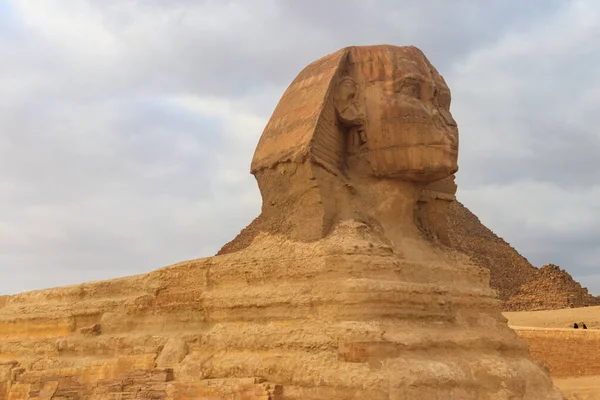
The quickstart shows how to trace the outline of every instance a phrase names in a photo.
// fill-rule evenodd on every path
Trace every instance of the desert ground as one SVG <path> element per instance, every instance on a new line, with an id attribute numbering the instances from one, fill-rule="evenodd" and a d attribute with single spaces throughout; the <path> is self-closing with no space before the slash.
<path id="1" fill-rule="evenodd" d="M 509 325 L 513 326 L 551 328 L 572 329 L 574 323 L 584 322 L 589 329 L 600 329 L 600 305 L 594 307 L 570 308 L 558 310 L 536 311 L 514 312 L 504 312 L 503 314 L 509 321 Z"/>
<path id="2" fill-rule="evenodd" d="M 572 308 L 557 310 L 540 311 L 518 312 L 506 312 L 502 314 L 509 320 L 509 325 L 518 331 L 523 328 L 536 328 L 542 330 L 555 330 L 557 334 L 563 333 L 574 333 L 573 324 L 585 322 L 589 332 L 598 330 L 598 335 L 600 335 L 600 307 L 595 307 Z M 583 376 L 553 376 L 554 383 L 561 389 L 568 399 L 577 400 L 593 400 L 600 399 L 600 375 L 585 375 Z M 600 359 L 600 347 L 597 347 L 598 354 L 597 358 Z M 584 334 L 583 329 L 580 334 Z M 588 351 L 582 348 L 582 351 Z M 587 334 L 594 334 L 590 332 Z"/>

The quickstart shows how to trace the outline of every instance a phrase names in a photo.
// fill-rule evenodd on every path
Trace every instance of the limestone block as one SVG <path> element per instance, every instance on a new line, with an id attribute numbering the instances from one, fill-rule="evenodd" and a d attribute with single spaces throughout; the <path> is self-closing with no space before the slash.
<path id="1" fill-rule="evenodd" d="M 162 350 L 158 356 L 156 360 L 156 366 L 159 368 L 173 367 L 180 363 L 187 354 L 188 353 L 188 349 L 187 345 L 184 340 L 176 338 L 170 338 L 167 342 Z"/>

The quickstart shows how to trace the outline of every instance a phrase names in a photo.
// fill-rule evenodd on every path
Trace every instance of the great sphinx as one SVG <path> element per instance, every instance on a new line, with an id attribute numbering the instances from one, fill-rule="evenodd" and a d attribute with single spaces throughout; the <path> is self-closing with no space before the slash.
<path id="1" fill-rule="evenodd" d="M 442 76 L 416 47 L 372 46 L 344 48 L 307 66 L 285 92 L 260 138 L 251 166 L 263 198 L 262 214 L 217 256 L 173 265 L 144 275 L 0 297 L 0 399 L 67 398 L 114 399 L 137 398 L 191 399 L 351 400 L 450 399 L 471 400 L 562 399 L 544 368 L 531 360 L 528 351 L 500 314 L 499 302 L 489 287 L 489 272 L 444 245 L 444 207 L 457 190 L 452 177 L 458 168 L 458 127 L 450 113 L 450 92 Z"/>

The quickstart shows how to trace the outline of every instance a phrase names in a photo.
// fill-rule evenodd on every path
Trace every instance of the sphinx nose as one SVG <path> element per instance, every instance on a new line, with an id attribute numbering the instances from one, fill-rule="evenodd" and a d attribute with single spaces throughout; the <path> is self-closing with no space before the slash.
<path id="1" fill-rule="evenodd" d="M 452 116 L 450 112 L 444 109 L 438 109 L 438 112 L 441 116 L 445 123 L 451 126 L 456 127 L 457 127 L 457 123 L 456 122 Z"/>
<path id="2" fill-rule="evenodd" d="M 458 150 L 459 143 L 458 140 L 458 135 L 454 132 L 448 132 L 446 136 L 445 135 L 445 140 L 453 149 Z"/>

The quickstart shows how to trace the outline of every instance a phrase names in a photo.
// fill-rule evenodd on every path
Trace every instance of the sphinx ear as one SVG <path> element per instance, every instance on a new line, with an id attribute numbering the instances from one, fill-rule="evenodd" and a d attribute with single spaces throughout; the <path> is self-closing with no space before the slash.
<path id="1" fill-rule="evenodd" d="M 344 77 L 339 82 L 336 87 L 334 94 L 334 103 L 338 120 L 345 126 L 355 126 L 364 125 L 365 121 L 365 116 L 363 104 L 360 100 L 358 86 L 354 80 L 350 77 Z"/>

